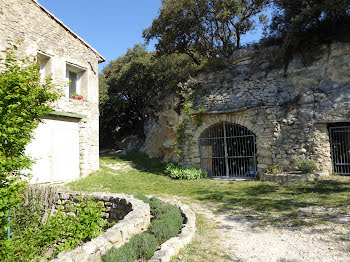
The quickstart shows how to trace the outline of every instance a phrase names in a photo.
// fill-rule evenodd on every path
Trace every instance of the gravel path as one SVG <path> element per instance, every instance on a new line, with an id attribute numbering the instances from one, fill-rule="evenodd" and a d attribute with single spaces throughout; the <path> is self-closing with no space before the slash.
<path id="1" fill-rule="evenodd" d="M 231 261 L 250 261 L 254 262 L 269 261 L 293 262 L 300 261 L 330 262 L 343 261 L 350 261 L 350 245 L 349 241 L 342 241 L 337 234 L 345 232 L 346 228 L 342 226 L 336 225 L 321 226 L 317 228 L 302 229 L 298 228 L 284 229 L 269 226 L 265 228 L 257 227 L 253 227 L 253 223 L 247 220 L 246 218 L 231 214 L 214 214 L 210 208 L 196 204 L 192 204 L 191 207 L 195 212 L 204 215 L 216 224 L 215 230 L 219 238 L 215 245 L 226 252 L 226 257 L 229 257 Z"/>

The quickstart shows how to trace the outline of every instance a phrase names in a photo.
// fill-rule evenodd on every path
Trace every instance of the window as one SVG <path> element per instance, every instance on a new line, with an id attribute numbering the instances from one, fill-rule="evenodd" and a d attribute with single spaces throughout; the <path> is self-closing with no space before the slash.
<path id="1" fill-rule="evenodd" d="M 44 79 L 51 74 L 52 74 L 52 69 L 51 56 L 48 55 L 40 52 L 38 52 L 38 58 L 40 65 L 39 71 L 41 75 L 41 79 L 43 80 Z"/>
<path id="2" fill-rule="evenodd" d="M 69 98 L 71 98 L 73 94 L 80 94 L 80 85 L 79 80 L 78 73 L 71 71 L 68 70 L 67 72 L 69 81 Z M 79 91 L 78 89 L 79 87 Z"/>
<path id="3" fill-rule="evenodd" d="M 71 99 L 74 94 L 77 94 L 82 95 L 86 100 L 87 95 L 87 91 L 88 87 L 87 82 L 87 74 L 86 69 L 79 66 L 67 63 L 66 68 L 66 77 L 69 84 L 66 96 Z"/>

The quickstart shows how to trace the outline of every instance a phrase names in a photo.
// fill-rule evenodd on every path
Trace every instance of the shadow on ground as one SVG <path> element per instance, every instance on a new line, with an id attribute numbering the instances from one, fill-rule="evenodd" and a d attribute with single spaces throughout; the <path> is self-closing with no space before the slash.
<path id="1" fill-rule="evenodd" d="M 159 175 L 163 175 L 164 171 L 166 165 L 162 163 L 160 158 L 151 158 L 151 159 L 145 154 L 140 152 L 136 152 L 125 155 L 121 152 L 111 155 L 106 155 L 104 156 L 104 160 L 109 161 L 116 161 L 116 162 L 121 160 L 129 162 L 133 168 L 137 169 L 141 171 L 145 171 L 153 173 Z"/>
<path id="2" fill-rule="evenodd" d="M 270 224 L 282 226 L 296 226 L 320 224 L 330 222 L 341 224 L 350 223 L 350 216 L 348 215 L 350 210 L 350 185 L 349 181 L 341 178 L 337 179 L 332 178 L 314 182 L 308 182 L 290 183 L 283 185 L 268 183 L 256 183 L 246 187 L 235 189 L 234 187 L 230 190 L 219 190 L 215 188 L 203 190 L 197 190 L 195 194 L 198 200 L 213 202 L 218 205 L 218 212 L 226 211 L 230 210 L 245 216 L 248 219 Z"/>

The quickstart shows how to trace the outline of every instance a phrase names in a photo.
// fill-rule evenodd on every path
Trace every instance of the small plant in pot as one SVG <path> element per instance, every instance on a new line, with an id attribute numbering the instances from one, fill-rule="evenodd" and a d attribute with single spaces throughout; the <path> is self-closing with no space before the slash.
<path id="1" fill-rule="evenodd" d="M 75 100 L 84 100 L 84 97 L 82 95 L 78 94 L 74 93 L 76 94 L 73 94 L 71 98 Z"/>

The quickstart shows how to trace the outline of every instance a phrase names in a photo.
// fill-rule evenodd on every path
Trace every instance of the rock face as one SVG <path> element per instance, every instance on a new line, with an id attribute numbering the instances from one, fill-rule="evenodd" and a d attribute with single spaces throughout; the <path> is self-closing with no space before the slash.
<path id="1" fill-rule="evenodd" d="M 277 164 L 285 170 L 290 170 L 290 161 L 292 157 L 311 158 L 317 161 L 319 171 L 326 173 L 332 172 L 332 163 L 330 145 L 329 126 L 333 124 L 350 122 L 350 72 L 349 68 L 350 60 L 350 43 L 334 43 L 328 46 L 321 46 L 310 62 L 306 63 L 301 55 L 294 57 L 286 67 L 276 59 L 278 48 L 272 48 L 262 51 L 256 51 L 251 49 L 239 50 L 231 59 L 231 64 L 223 70 L 200 75 L 194 80 L 185 84 L 190 88 L 193 83 L 200 86 L 202 95 L 197 96 L 193 102 L 194 108 L 204 108 L 199 126 L 190 117 L 186 122 L 185 129 L 186 141 L 183 147 L 183 164 L 200 167 L 200 154 L 199 141 L 200 135 L 212 125 L 222 122 L 228 122 L 245 127 L 256 135 L 256 159 L 258 171 L 263 173 L 270 164 Z M 176 114 L 175 109 L 178 101 L 171 99 L 164 104 L 164 108 L 147 128 L 147 138 L 143 149 L 151 156 L 164 156 L 164 160 L 176 160 L 177 148 L 169 145 L 174 145 L 176 141 L 177 120 L 183 119 L 185 114 Z"/>
<path id="2" fill-rule="evenodd" d="M 175 105 L 179 103 L 179 99 L 173 96 L 167 99 L 165 103 L 164 108 L 157 114 L 155 118 L 151 118 L 146 122 L 145 127 L 146 138 L 141 150 L 151 157 L 163 158 L 165 162 L 178 160 L 178 156 L 175 144 L 176 142 L 176 131 L 178 123 L 182 116 L 178 114 L 175 110 Z"/>

